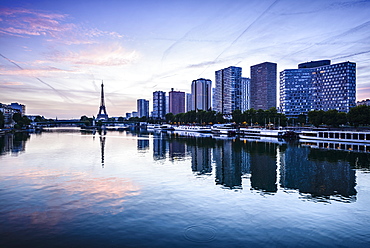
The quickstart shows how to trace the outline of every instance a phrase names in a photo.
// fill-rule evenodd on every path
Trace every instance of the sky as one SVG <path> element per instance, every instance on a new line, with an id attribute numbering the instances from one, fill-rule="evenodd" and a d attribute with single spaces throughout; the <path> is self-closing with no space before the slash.
<path id="1" fill-rule="evenodd" d="M 348 61 L 357 63 L 357 100 L 370 99 L 370 0 L 201 0 L 98 0 L 46 0 L 42 1 L 0 0 L 0 103 L 8 104 L 15 102 L 26 105 L 26 114 L 62 119 L 79 118 L 83 115 L 96 116 L 100 106 L 100 84 L 104 81 L 105 103 L 108 115 L 117 117 L 136 110 L 136 99 L 148 99 L 152 109 L 152 96 L 154 91 L 170 92 L 171 88 L 190 93 L 191 81 L 200 78 L 211 79 L 214 87 L 215 71 L 232 66 L 242 67 L 242 77 L 250 77 L 250 66 L 268 61 L 276 63 L 278 71 L 298 68 L 299 63 L 330 58 L 332 64 Z"/>

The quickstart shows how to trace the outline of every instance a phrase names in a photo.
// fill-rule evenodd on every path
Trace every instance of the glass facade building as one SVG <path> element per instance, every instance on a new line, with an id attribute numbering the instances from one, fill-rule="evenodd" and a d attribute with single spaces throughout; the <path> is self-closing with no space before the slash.
<path id="1" fill-rule="evenodd" d="M 192 95 L 191 102 L 191 110 L 203 110 L 208 111 L 211 107 L 211 95 L 212 81 L 209 79 L 200 78 L 202 79 L 193 80 L 192 82 L 191 89 L 191 97 Z"/>
<path id="2" fill-rule="evenodd" d="M 340 112 L 348 112 L 352 107 L 356 106 L 356 64 L 352 62 L 345 62 L 332 65 L 328 64 L 316 67 L 309 65 L 317 65 L 319 61 L 313 61 L 303 64 L 308 65 L 304 68 L 298 69 L 290 69 L 280 72 L 280 110 L 289 118 L 296 117 L 302 114 L 306 115 L 309 111 L 316 110 L 322 110 L 326 111 L 334 108 Z"/>
<path id="3" fill-rule="evenodd" d="M 138 116 L 139 118 L 144 117 L 144 116 L 149 117 L 149 101 L 144 99 L 138 99 L 137 102 L 137 110 Z"/>
<path id="4" fill-rule="evenodd" d="M 250 80 L 251 79 L 242 77 L 241 80 L 240 93 L 241 91 L 241 106 L 240 110 L 243 112 L 249 109 L 250 109 Z"/>
<path id="5" fill-rule="evenodd" d="M 153 92 L 153 112 L 152 117 L 156 119 L 163 119 L 165 118 L 166 110 L 166 93 L 162 91 L 157 91 Z"/>
<path id="6" fill-rule="evenodd" d="M 251 66 L 250 97 L 250 108 L 266 110 L 276 106 L 277 102 L 277 92 L 276 88 L 277 78 L 277 63 L 265 62 L 263 63 Z"/>
<path id="7" fill-rule="evenodd" d="M 223 114 L 230 114 L 237 109 L 241 109 L 241 89 L 240 91 L 241 84 L 241 80 L 242 68 L 232 66 L 227 68 L 219 70 L 215 72 L 215 86 L 213 108 L 214 110 Z"/>

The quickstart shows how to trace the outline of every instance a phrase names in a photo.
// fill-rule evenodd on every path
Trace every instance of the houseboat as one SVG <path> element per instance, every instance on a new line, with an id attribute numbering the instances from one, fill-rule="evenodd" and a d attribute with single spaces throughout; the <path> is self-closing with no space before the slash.
<path id="1" fill-rule="evenodd" d="M 193 132 L 207 133 L 211 133 L 212 130 L 211 127 L 203 126 L 196 126 L 178 125 L 180 126 L 175 126 L 173 127 L 175 131 Z"/>
<path id="2" fill-rule="evenodd" d="M 226 124 L 214 124 L 211 129 L 211 131 L 213 134 L 220 135 L 225 135 L 232 136 L 236 135 L 237 131 L 237 130 L 234 124 L 230 123 Z"/>

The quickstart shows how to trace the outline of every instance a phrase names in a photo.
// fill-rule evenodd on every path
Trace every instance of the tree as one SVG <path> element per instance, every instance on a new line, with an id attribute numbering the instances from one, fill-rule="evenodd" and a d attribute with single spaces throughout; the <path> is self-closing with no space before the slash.
<path id="1" fill-rule="evenodd" d="M 121 115 L 118 119 L 118 122 L 123 122 L 124 120 L 124 119 Z"/>
<path id="2" fill-rule="evenodd" d="M 31 121 L 30 119 L 29 119 L 25 116 L 23 116 L 19 113 L 14 113 L 12 119 L 17 123 L 14 126 L 15 129 L 20 129 L 29 125 L 30 125 Z"/>
<path id="3" fill-rule="evenodd" d="M 42 117 L 38 115 L 38 116 L 35 117 L 34 121 L 37 122 L 41 122 L 46 120 Z"/>
<path id="4" fill-rule="evenodd" d="M 244 120 L 243 116 L 244 117 L 241 111 L 242 110 L 237 109 L 233 111 L 232 114 L 232 121 L 236 123 L 237 124 L 239 124 L 243 122 L 244 121 L 243 118 Z"/>
<path id="5" fill-rule="evenodd" d="M 320 111 L 314 110 L 316 111 L 312 111 L 308 112 L 308 114 L 309 122 L 316 127 L 321 126 L 319 125 L 323 124 L 323 117 L 325 112 L 322 110 L 318 110 Z"/>
<path id="6" fill-rule="evenodd" d="M 218 112 L 215 117 L 215 122 L 220 123 L 224 123 L 225 121 L 224 117 L 223 119 L 223 114 L 219 112 Z"/>
<path id="7" fill-rule="evenodd" d="M 165 116 L 166 122 L 173 122 L 174 118 L 174 114 L 172 113 L 167 113 Z"/>
<path id="8" fill-rule="evenodd" d="M 85 116 L 81 116 L 80 121 L 83 122 L 84 125 L 87 126 L 92 126 L 93 119 L 92 118 L 88 118 L 88 117 L 84 115 Z"/>
<path id="9" fill-rule="evenodd" d="M 347 115 L 348 119 L 348 121 L 356 127 L 360 125 L 369 125 L 370 123 L 370 106 L 363 105 L 359 105 L 361 106 L 358 106 L 351 108 Z"/>

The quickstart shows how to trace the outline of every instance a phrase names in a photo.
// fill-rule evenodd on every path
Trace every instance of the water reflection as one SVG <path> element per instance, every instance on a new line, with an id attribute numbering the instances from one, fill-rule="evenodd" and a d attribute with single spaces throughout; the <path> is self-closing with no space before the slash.
<path id="1" fill-rule="evenodd" d="M 102 168 L 104 168 L 104 157 L 105 145 L 105 141 L 106 137 L 101 135 L 100 134 L 99 140 L 100 138 L 101 153 L 101 160 Z"/>
<path id="2" fill-rule="evenodd" d="M 247 143 L 248 151 L 250 155 L 251 163 L 251 179 L 251 187 L 256 190 L 261 190 L 265 192 L 277 192 L 277 146 L 279 145 L 272 143 Z"/>
<path id="3" fill-rule="evenodd" d="M 28 133 L 24 132 L 21 132 L 13 134 L 0 135 L 0 155 L 10 154 L 14 155 L 18 155 L 20 153 L 25 151 L 26 141 L 29 140 L 30 136 Z"/>
<path id="4" fill-rule="evenodd" d="M 164 160 L 166 157 L 167 145 L 168 143 L 165 138 L 162 137 L 163 133 L 159 133 L 157 132 L 153 134 L 153 159 L 156 160 Z"/>
<path id="5" fill-rule="evenodd" d="M 241 189 L 249 186 L 243 184 L 243 178 L 249 179 L 251 189 L 266 194 L 276 193 L 280 190 L 287 193 L 289 189 L 296 190 L 303 195 L 305 199 L 313 199 L 321 201 L 336 200 L 347 202 L 354 202 L 356 193 L 356 180 L 354 168 L 369 168 L 369 154 L 359 153 L 351 153 L 340 151 L 330 151 L 313 149 L 295 144 L 282 144 L 271 142 L 260 142 L 235 139 L 215 139 L 211 137 L 184 137 L 155 135 L 153 141 L 153 159 L 165 159 L 167 151 L 171 162 L 175 158 L 191 157 L 191 169 L 196 176 L 208 176 L 215 172 L 215 183 L 226 189 Z"/>
<path id="6" fill-rule="evenodd" d="M 299 190 L 300 193 L 307 193 L 311 195 L 311 197 L 324 201 L 332 196 L 333 200 L 338 195 L 341 199 L 339 200 L 353 201 L 356 199 L 351 196 L 356 196 L 355 184 L 355 170 L 351 169 L 349 161 L 348 161 L 333 157 L 324 151 L 313 150 L 303 147 L 297 147 L 289 146 L 284 153 L 284 159 L 282 160 L 281 173 L 281 178 L 280 182 L 282 187 Z"/>
<path id="7" fill-rule="evenodd" d="M 225 189 L 251 189 L 266 194 L 274 194 L 280 191 L 285 192 L 292 190 L 299 192 L 304 199 L 313 199 L 319 201 L 337 200 L 347 202 L 352 202 L 356 200 L 356 169 L 369 170 L 370 162 L 370 154 L 335 150 L 324 150 L 311 148 L 297 144 L 292 144 L 231 139 L 216 139 L 212 137 L 193 137 L 173 136 L 162 133 L 147 134 L 127 133 L 127 135 L 137 136 L 137 149 L 141 152 L 149 153 L 150 138 L 152 142 L 153 161 L 164 160 L 172 161 L 189 159 L 189 168 L 196 177 L 207 177 L 214 176 L 215 183 Z M 25 151 L 25 145 L 30 136 L 24 133 L 11 135 L 0 136 L 0 149 L 1 155 L 12 154 L 18 154 Z M 105 144 L 109 136 L 102 133 L 99 136 L 101 155 L 101 166 L 105 167 Z"/>

